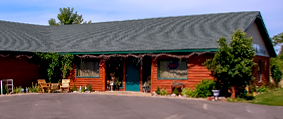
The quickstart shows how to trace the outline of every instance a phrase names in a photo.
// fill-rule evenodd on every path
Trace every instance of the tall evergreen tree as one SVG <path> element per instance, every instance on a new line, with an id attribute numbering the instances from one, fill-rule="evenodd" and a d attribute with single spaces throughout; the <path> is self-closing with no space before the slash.
<path id="1" fill-rule="evenodd" d="M 216 80 L 219 85 L 226 86 L 232 89 L 232 93 L 231 97 L 234 98 L 235 96 L 235 88 L 239 89 L 242 88 L 242 89 L 253 79 L 252 72 L 253 66 L 256 64 L 253 62 L 253 58 L 255 55 L 255 53 L 252 46 L 252 38 L 247 38 L 245 33 L 240 30 L 238 30 L 232 35 L 230 44 L 228 45 L 225 38 L 220 38 L 218 42 L 220 47 L 218 52 L 215 55 L 213 59 L 208 59 L 204 64 L 212 73 Z"/>
<path id="2" fill-rule="evenodd" d="M 76 10 L 74 13 L 74 8 L 67 7 L 69 8 L 60 8 L 59 11 L 60 9 L 60 14 L 57 15 L 57 17 L 59 21 L 59 23 L 56 23 L 56 20 L 53 18 L 52 17 L 49 21 L 48 19 L 48 22 L 50 26 L 57 25 L 62 25 L 77 24 L 87 23 L 91 23 L 91 21 L 87 22 L 83 22 L 83 20 L 82 15 L 78 15 Z"/>

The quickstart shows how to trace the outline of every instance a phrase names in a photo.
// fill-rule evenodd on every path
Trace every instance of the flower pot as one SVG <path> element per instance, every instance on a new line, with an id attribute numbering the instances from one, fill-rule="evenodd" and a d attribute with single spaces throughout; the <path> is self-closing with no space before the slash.
<path id="1" fill-rule="evenodd" d="M 220 92 L 220 91 L 221 90 L 212 90 L 214 97 L 215 95 L 216 101 L 218 96 L 219 96 Z"/>

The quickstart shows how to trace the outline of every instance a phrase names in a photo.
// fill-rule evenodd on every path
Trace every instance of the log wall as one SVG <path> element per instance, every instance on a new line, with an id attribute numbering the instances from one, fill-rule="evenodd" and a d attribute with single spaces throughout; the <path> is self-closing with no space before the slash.
<path id="1" fill-rule="evenodd" d="M 161 90 L 162 89 L 165 88 L 169 94 L 173 92 L 172 91 L 171 87 L 172 81 L 184 83 L 186 88 L 190 88 L 189 87 L 194 89 L 196 84 L 201 83 L 199 82 L 203 79 L 213 79 L 213 77 L 208 69 L 201 64 L 207 60 L 205 59 L 212 58 L 213 58 L 213 55 L 211 55 L 207 54 L 207 55 L 196 56 L 192 56 L 191 58 L 187 60 L 188 64 L 188 78 L 185 80 L 167 79 L 158 79 L 157 76 L 157 60 L 154 60 L 154 58 L 152 58 L 151 73 L 151 92 L 155 91 L 159 86 Z"/>
<path id="2" fill-rule="evenodd" d="M 103 62 L 101 65 L 100 63 L 100 74 L 99 78 L 89 78 L 77 77 L 76 74 L 76 65 L 73 65 L 73 69 L 70 73 L 68 77 L 70 80 L 70 88 L 71 90 L 74 86 L 75 83 L 77 90 L 81 86 L 83 87 L 89 85 L 87 84 L 91 84 L 92 86 L 92 91 L 105 91 L 105 67 Z"/>

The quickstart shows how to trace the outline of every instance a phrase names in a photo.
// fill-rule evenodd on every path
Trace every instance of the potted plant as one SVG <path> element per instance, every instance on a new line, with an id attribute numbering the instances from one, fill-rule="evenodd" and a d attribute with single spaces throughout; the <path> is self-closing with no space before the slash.
<path id="1" fill-rule="evenodd" d="M 83 85 L 82 87 L 80 86 L 81 89 L 80 92 L 85 92 L 85 87 Z"/>
<path id="2" fill-rule="evenodd" d="M 89 83 L 85 92 L 88 93 L 90 93 L 92 90 L 92 85 L 90 84 Z"/>
<path id="3" fill-rule="evenodd" d="M 119 86 L 121 85 L 121 81 L 119 81 L 119 77 L 116 77 L 114 83 L 115 89 L 119 90 Z"/>
<path id="4" fill-rule="evenodd" d="M 215 100 L 217 100 L 217 96 L 218 97 L 220 93 L 220 89 L 217 89 L 214 85 L 212 90 L 214 97 L 215 95 Z"/>
<path id="5" fill-rule="evenodd" d="M 77 90 L 75 83 L 72 89 L 73 93 L 77 93 L 78 89 Z"/>

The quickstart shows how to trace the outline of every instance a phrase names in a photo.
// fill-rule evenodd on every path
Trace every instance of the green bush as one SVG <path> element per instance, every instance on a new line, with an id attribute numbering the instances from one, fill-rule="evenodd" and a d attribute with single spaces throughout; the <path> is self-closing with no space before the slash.
<path id="1" fill-rule="evenodd" d="M 29 91 L 34 92 L 38 92 L 39 89 L 37 84 L 34 85 L 32 82 L 32 87 L 28 87 L 28 91 L 31 92 Z"/>
<path id="2" fill-rule="evenodd" d="M 88 85 L 87 90 L 88 91 L 92 91 L 92 85 Z"/>
<path id="3" fill-rule="evenodd" d="M 249 87 L 249 91 L 250 93 L 255 92 L 256 92 L 256 82 L 251 81 Z"/>
<path id="4" fill-rule="evenodd" d="M 176 94 L 178 97 L 179 93 L 179 92 L 177 88 L 175 86 L 174 92 L 173 90 L 173 94 Z"/>
<path id="5" fill-rule="evenodd" d="M 85 92 L 85 86 L 82 86 L 81 88 L 81 92 Z"/>
<path id="6" fill-rule="evenodd" d="M 78 88 L 77 90 L 75 83 L 72 89 L 72 91 L 78 91 Z"/>
<path id="7" fill-rule="evenodd" d="M 244 99 L 247 100 L 253 100 L 254 98 L 255 97 L 251 94 L 240 93 L 237 97 L 238 98 Z"/>
<path id="8" fill-rule="evenodd" d="M 167 95 L 168 94 L 166 90 L 164 88 L 160 91 L 160 95 Z"/>
<path id="9" fill-rule="evenodd" d="M 13 93 L 18 94 L 16 93 L 21 93 L 21 91 L 22 87 L 15 87 L 14 85 L 13 89 Z"/>
<path id="10" fill-rule="evenodd" d="M 156 94 L 160 95 L 160 88 L 158 86 L 157 89 L 155 92 Z"/>
<path id="11" fill-rule="evenodd" d="M 270 90 L 264 86 L 261 86 L 257 88 L 257 92 L 261 93 L 262 92 L 266 92 Z"/>
<path id="12" fill-rule="evenodd" d="M 3 90 L 3 94 L 8 94 L 9 93 L 8 86 L 6 84 Z"/>
<path id="13" fill-rule="evenodd" d="M 193 91 L 192 96 L 193 97 L 203 97 L 205 98 L 211 95 L 212 95 L 212 91 L 211 91 L 215 85 L 215 82 L 211 80 L 207 79 L 203 79 L 201 82 L 201 83 L 196 85 L 196 89 Z"/>
<path id="14" fill-rule="evenodd" d="M 193 93 L 193 90 L 190 88 L 183 88 L 181 93 L 182 95 L 186 95 L 190 97 L 192 97 Z"/>
<path id="15" fill-rule="evenodd" d="M 271 76 L 274 80 L 275 82 L 276 80 L 276 83 L 280 82 L 283 74 L 282 75 L 282 70 L 281 72 L 280 68 L 278 64 L 274 64 L 271 68 Z"/>

